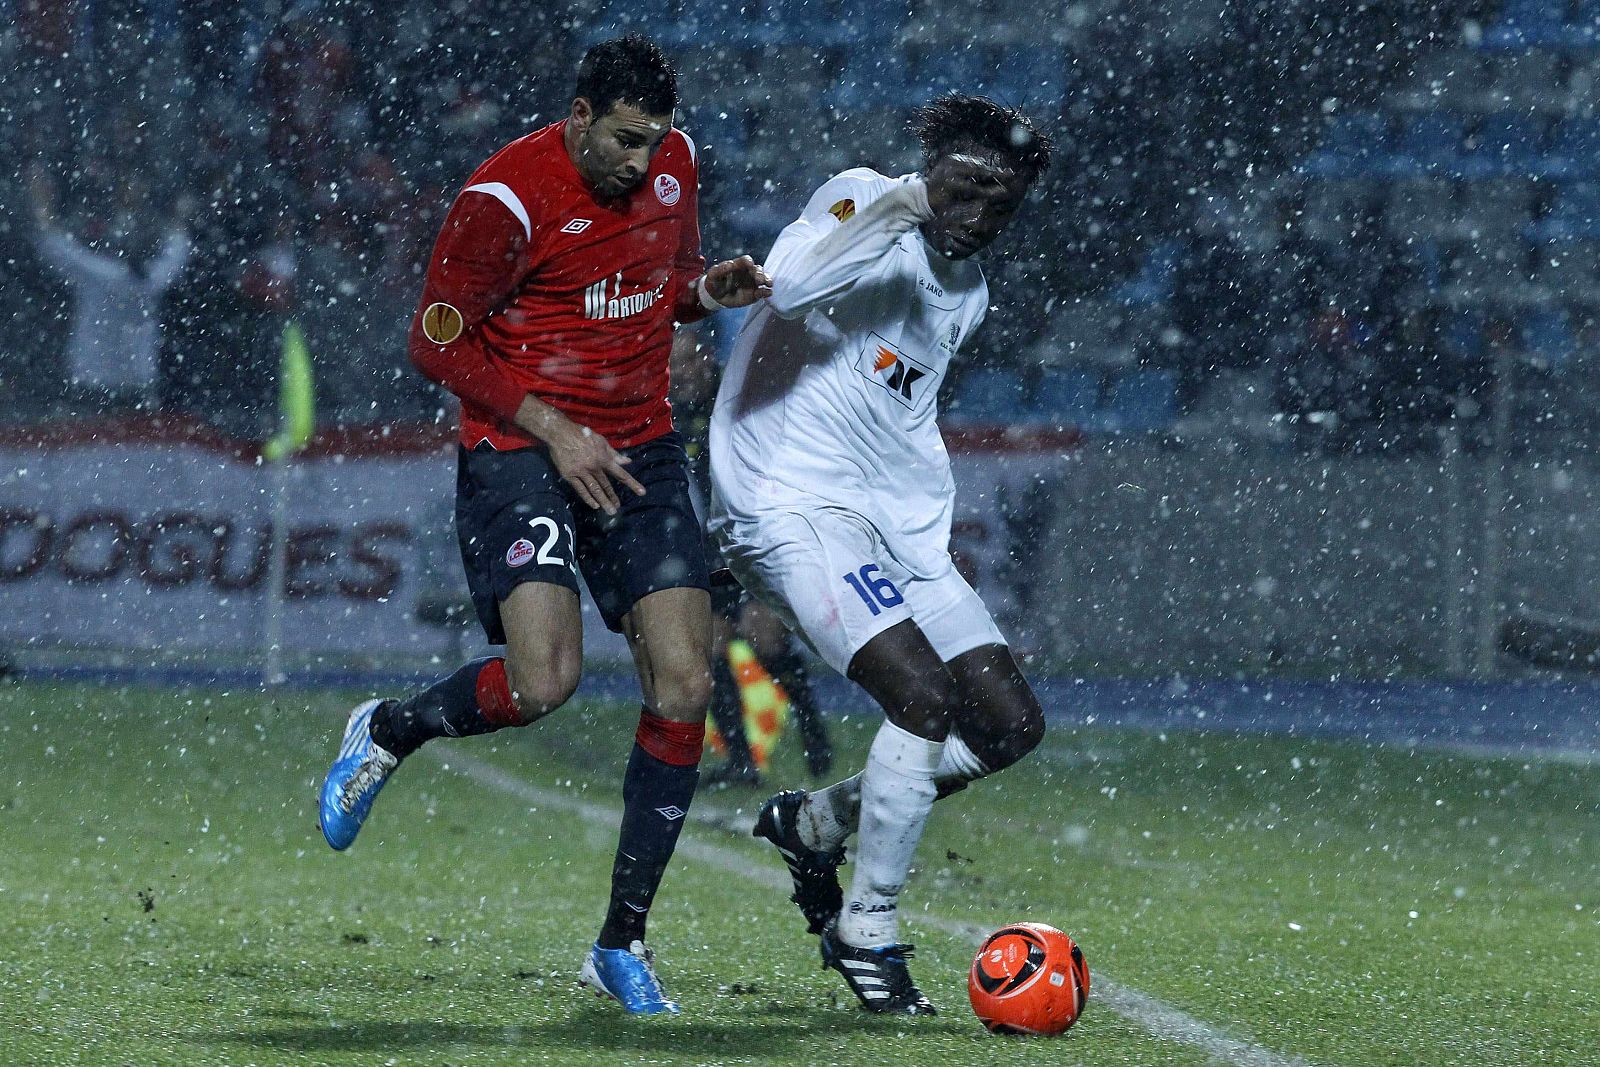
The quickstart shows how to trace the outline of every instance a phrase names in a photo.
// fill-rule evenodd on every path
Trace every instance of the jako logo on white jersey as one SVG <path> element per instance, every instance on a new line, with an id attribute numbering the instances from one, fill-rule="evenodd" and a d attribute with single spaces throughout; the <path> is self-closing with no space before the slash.
<path id="1" fill-rule="evenodd" d="M 585 317 L 589 319 L 625 318 L 649 309 L 664 294 L 665 282 L 653 289 L 622 295 L 622 277 L 619 273 L 591 285 L 585 289 L 584 301 Z"/>

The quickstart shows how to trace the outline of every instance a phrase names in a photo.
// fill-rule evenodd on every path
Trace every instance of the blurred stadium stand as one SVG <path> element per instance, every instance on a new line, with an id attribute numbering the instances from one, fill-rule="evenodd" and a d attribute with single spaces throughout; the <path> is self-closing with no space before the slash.
<path id="1" fill-rule="evenodd" d="M 898 0 L 866 11 L 841 0 L 737 0 L 711 8 L 684 0 L 547 4 L 537 19 L 509 0 L 487 0 L 459 18 L 427 3 L 174 4 L 80 0 L 70 20 L 30 6 L 4 36 L 13 155 L 57 178 L 66 204 L 90 205 L 126 166 L 173 176 L 151 214 L 172 216 L 186 191 L 196 240 L 225 254 L 199 255 L 169 312 L 162 404 L 210 415 L 237 345 L 271 346 L 287 316 L 319 316 L 331 325 L 309 328 L 328 420 L 435 415 L 439 399 L 410 372 L 397 345 L 439 211 L 462 174 L 500 143 L 562 113 L 574 61 L 592 41 L 635 28 L 663 40 L 682 68 L 685 127 L 705 151 L 705 239 L 709 252 L 762 251 L 812 187 L 842 167 L 864 164 L 895 171 L 915 164 L 905 121 L 910 107 L 945 89 L 979 90 L 1028 109 L 1062 138 L 1062 161 L 990 267 L 997 305 L 968 362 L 1004 365 L 1020 394 L 994 391 L 976 367 L 950 388 L 953 419 L 1068 423 L 1104 432 L 1196 431 L 1209 389 L 1244 373 L 1289 417 L 1259 431 L 1305 430 L 1283 370 L 1317 360 L 1369 358 L 1422 336 L 1407 320 L 1457 330 L 1456 311 L 1508 322 L 1518 356 L 1562 367 L 1591 342 L 1600 259 L 1599 3 L 1594 0 L 1465 1 L 1357 12 L 1320 37 L 1332 3 L 1173 5 L 1085 0 L 1049 18 L 1021 0 Z M 35 342 L 0 383 L 15 413 L 53 414 L 90 400 L 58 387 L 57 284 L 28 252 L 28 225 L 20 218 L 8 235 L 12 283 L 37 292 Z M 233 316 L 192 294 L 220 286 L 238 298 Z M 1402 417 L 1407 397 L 1390 395 L 1361 409 Z M 30 164 L 13 176 L 11 203 L 25 203 Z M 77 132 L 64 140 L 41 134 L 41 122 Z M 78 207 L 75 224 L 107 224 Z M 1426 344 L 1461 349 L 1440 334 Z"/>
<path id="2" fill-rule="evenodd" d="M 141 263 L 153 225 L 175 219 L 189 228 L 194 255 L 164 307 L 159 406 L 257 441 L 272 428 L 275 362 L 287 320 L 301 323 L 314 362 L 324 429 L 423 422 L 442 440 L 449 404 L 407 367 L 402 343 L 440 215 L 464 176 L 496 147 L 565 113 L 575 62 L 590 42 L 635 28 L 662 39 L 682 70 L 683 126 L 702 148 L 704 243 L 709 254 L 762 253 L 822 179 L 850 165 L 899 172 L 917 164 L 908 111 L 942 88 L 986 91 L 1028 110 L 1059 136 L 1059 162 L 986 264 L 994 305 L 945 388 L 952 439 L 1074 441 L 1078 483 L 1039 480 L 1040 515 L 1060 528 L 1031 563 L 1083 594 L 1076 619 L 1039 621 L 1062 654 L 1148 639 L 1152 663 L 1175 650 L 1171 583 L 1149 565 L 1180 543 L 1215 543 L 1217 556 L 1195 572 L 1239 571 L 1229 582 L 1183 586 L 1185 599 L 1220 590 L 1215 616 L 1248 602 L 1248 640 L 1222 627 L 1177 662 L 1225 664 L 1233 649 L 1289 663 L 1298 627 L 1327 624 L 1330 649 L 1359 611 L 1329 611 L 1303 549 L 1336 537 L 1351 568 L 1395 559 L 1393 596 L 1354 571 L 1375 649 L 1411 624 L 1418 663 L 1438 651 L 1409 582 L 1427 580 L 1433 619 L 1488 619 L 1520 597 L 1577 616 L 1600 588 L 1600 549 L 1589 534 L 1600 474 L 1590 469 L 1600 414 L 1600 0 L 1477 0 L 1355 5 L 1327 0 L 1078 0 L 1047 11 L 1023 0 L 900 0 L 872 6 L 829 0 L 562 2 L 79 0 L 61 4 L 1 4 L 0 142 L 14 162 L 0 182 L 0 280 L 15 316 L 0 377 L 7 422 L 105 416 L 107 398 L 68 389 L 61 370 L 73 293 L 38 257 L 29 200 L 51 186 L 62 222 L 96 245 Z M 1167 493 L 1207 501 L 1201 518 L 1250 528 L 1204 530 Z M 1499 535 L 1518 552 L 1501 585 L 1490 574 Z M 722 315 L 709 340 L 723 352 L 739 319 Z M 1418 540 L 1431 540 L 1438 566 L 1407 563 Z M 1336 486 L 1337 516 L 1305 484 Z M 1458 644 L 1441 661 L 1457 671 L 1474 650 Z M 1421 536 L 1412 508 L 1440 512 Z M 1126 611 L 1118 627 L 1103 625 L 1103 604 Z"/>

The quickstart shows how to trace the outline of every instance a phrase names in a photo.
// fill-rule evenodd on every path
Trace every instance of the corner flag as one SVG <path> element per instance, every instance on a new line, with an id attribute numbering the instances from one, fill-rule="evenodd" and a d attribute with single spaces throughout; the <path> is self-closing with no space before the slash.
<path id="1" fill-rule="evenodd" d="M 285 324 L 280 361 L 280 431 L 262 445 L 262 456 L 268 463 L 275 463 L 303 449 L 309 441 L 315 429 L 315 399 L 311 360 L 302 332 L 293 319 Z"/>
<path id="2" fill-rule="evenodd" d="M 287 459 L 307 446 L 315 430 L 315 405 L 311 361 L 303 335 L 295 320 L 285 324 L 280 359 L 280 415 L 278 432 L 262 444 L 261 458 L 272 470 L 272 539 L 266 592 L 263 601 L 263 684 L 270 686 L 286 682 L 283 645 L 283 616 L 287 574 L 288 500 L 291 491 L 290 480 L 295 471 Z"/>

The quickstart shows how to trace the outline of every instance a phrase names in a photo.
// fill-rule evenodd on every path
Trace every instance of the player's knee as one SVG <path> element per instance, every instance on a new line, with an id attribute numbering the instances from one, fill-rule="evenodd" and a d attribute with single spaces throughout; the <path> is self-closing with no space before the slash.
<path id="1" fill-rule="evenodd" d="M 656 670 L 654 677 L 654 701 L 657 712 L 664 718 L 681 722 L 702 721 L 712 699 L 713 681 L 709 668 L 702 664 L 693 664 Z"/>
<path id="2" fill-rule="evenodd" d="M 533 663 L 507 661 L 508 680 L 521 725 L 525 725 L 551 713 L 566 703 L 576 690 L 581 674 L 581 660 L 569 657 L 552 656 Z"/>
<path id="3" fill-rule="evenodd" d="M 1007 749 L 1012 754 L 1011 762 L 1016 762 L 1034 750 L 1041 744 L 1046 732 L 1046 725 L 1043 711 L 1035 704 L 1028 711 L 1013 727 L 1009 733 Z"/>
<path id="4" fill-rule="evenodd" d="M 992 774 L 1019 761 L 1040 745 L 1044 737 L 1046 726 L 1043 711 L 1036 701 L 1029 700 L 1012 714 L 995 723 L 995 728 L 977 735 L 974 740 L 969 740 L 969 746 Z"/>
<path id="5" fill-rule="evenodd" d="M 576 690 L 578 678 L 575 671 L 571 677 L 535 677 L 513 689 L 513 696 L 524 726 L 558 709 L 568 701 Z"/>
<path id="6" fill-rule="evenodd" d="M 961 701 L 958 689 L 949 677 L 941 673 L 907 680 L 897 688 L 895 707 L 885 708 L 890 720 L 898 726 L 922 737 L 941 738 L 947 735 L 961 708 Z"/>

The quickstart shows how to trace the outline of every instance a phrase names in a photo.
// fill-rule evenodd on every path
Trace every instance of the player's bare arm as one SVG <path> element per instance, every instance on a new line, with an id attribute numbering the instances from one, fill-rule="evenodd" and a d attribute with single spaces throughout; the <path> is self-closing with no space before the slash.
<path id="1" fill-rule="evenodd" d="M 722 308 L 745 307 L 772 295 L 772 280 L 765 270 L 747 254 L 733 259 L 719 262 L 708 269 L 698 283 L 708 297 Z"/>
<path id="2" fill-rule="evenodd" d="M 626 471 L 625 467 L 631 460 L 614 449 L 602 435 L 573 421 L 536 397 L 527 395 L 516 413 L 516 425 L 546 444 L 553 464 L 562 477 L 588 506 L 614 516 L 621 506 L 613 480 L 621 484 L 638 496 L 645 496 L 645 488 Z"/>

